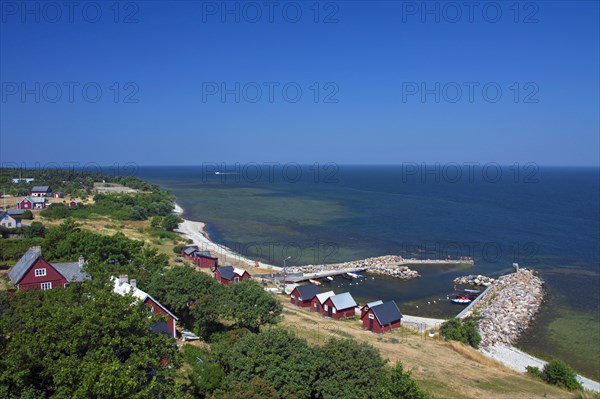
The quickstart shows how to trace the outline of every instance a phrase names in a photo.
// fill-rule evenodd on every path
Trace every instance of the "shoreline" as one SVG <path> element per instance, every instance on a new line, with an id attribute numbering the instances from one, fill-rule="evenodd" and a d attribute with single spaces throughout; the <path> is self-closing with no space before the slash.
<path id="1" fill-rule="evenodd" d="M 270 269 L 279 271 L 283 268 L 258 261 L 258 267 L 256 262 L 237 253 L 225 246 L 214 242 L 206 232 L 205 229 L 206 224 L 202 222 L 189 220 L 182 217 L 184 221 L 179 226 L 177 230 L 185 236 L 193 241 L 194 245 L 198 245 L 201 250 L 206 250 L 217 253 L 225 262 L 229 258 L 241 262 L 250 267 L 255 268 L 259 268 Z M 522 373 L 526 372 L 526 366 L 535 366 L 541 369 L 547 362 L 532 355 L 526 353 L 511 345 L 507 345 L 495 344 L 478 351 L 484 355 L 501 363 L 511 369 Z M 418 331 L 435 328 L 439 328 L 440 323 L 447 320 L 412 316 L 404 314 L 404 322 L 409 325 L 413 324 Z M 577 377 L 582 384 L 584 389 L 596 392 L 600 392 L 600 383 L 578 374 Z M 182 216 L 185 210 L 175 202 L 172 213 Z"/>
<path id="2" fill-rule="evenodd" d="M 281 270 L 280 267 L 265 263 L 252 260 L 232 250 L 224 245 L 219 244 L 213 241 L 205 229 L 206 223 L 198 221 L 193 221 L 182 217 L 184 210 L 179 204 L 175 203 L 172 213 L 181 216 L 183 220 L 176 230 L 193 241 L 194 245 L 198 245 L 201 251 L 210 251 L 218 256 L 222 259 L 223 263 L 235 261 L 240 262 L 250 267 L 257 268 L 261 268 L 275 270 Z"/>

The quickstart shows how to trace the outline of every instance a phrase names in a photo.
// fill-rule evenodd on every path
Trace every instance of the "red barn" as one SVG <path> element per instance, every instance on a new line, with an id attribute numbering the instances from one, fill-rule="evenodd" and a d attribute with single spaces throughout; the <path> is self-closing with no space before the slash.
<path id="1" fill-rule="evenodd" d="M 153 324 L 151 328 L 155 333 L 164 333 L 174 338 L 177 338 L 176 324 L 179 319 L 171 312 L 159 302 L 151 296 L 137 287 L 137 282 L 133 278 L 130 282 L 127 275 L 125 275 L 118 278 L 112 276 L 113 284 L 113 292 L 114 292 L 120 295 L 125 295 L 131 293 L 131 295 L 141 302 L 149 306 L 149 308 L 152 313 L 166 316 L 167 321 L 160 321 Z"/>
<path id="2" fill-rule="evenodd" d="M 210 251 L 200 251 L 197 245 L 191 246 L 186 246 L 181 249 L 180 255 L 186 259 L 190 260 L 197 266 L 203 268 L 213 268 L 218 266 L 218 258 L 211 255 Z"/>
<path id="3" fill-rule="evenodd" d="M 311 309 L 319 313 L 321 313 L 323 308 L 324 302 L 330 297 L 334 296 L 336 294 L 332 291 L 328 291 L 317 295 L 312 299 L 311 304 Z"/>
<path id="4" fill-rule="evenodd" d="M 37 209 L 42 209 L 46 208 L 47 202 L 48 201 L 44 198 L 36 197 L 26 197 L 21 201 L 17 203 L 17 208 L 20 209 L 30 209 L 28 210 Z"/>
<path id="5" fill-rule="evenodd" d="M 314 284 L 310 284 L 306 285 L 299 285 L 293 289 L 290 295 L 290 302 L 300 307 L 311 307 L 312 301 L 315 298 L 319 291 L 318 287 Z"/>
<path id="6" fill-rule="evenodd" d="M 214 271 L 214 276 L 217 281 L 225 285 L 229 285 L 231 283 L 238 283 L 247 279 L 251 277 L 249 273 L 246 270 L 229 266 L 224 266 L 220 267 L 216 267 Z"/>
<path id="7" fill-rule="evenodd" d="M 197 251 L 193 253 L 192 262 L 197 266 L 203 268 L 213 268 L 218 266 L 218 258 L 211 255 L 210 251 Z"/>
<path id="8" fill-rule="evenodd" d="M 68 204 L 69 207 L 74 208 L 72 207 L 76 207 L 80 204 L 77 201 L 73 200 L 71 200 Z"/>
<path id="9" fill-rule="evenodd" d="M 394 301 L 390 301 L 372 307 L 365 312 L 361 317 L 362 324 L 363 328 L 376 333 L 382 333 L 401 326 L 402 315 Z"/>
<path id="10" fill-rule="evenodd" d="M 326 315 L 335 319 L 339 319 L 343 317 L 353 317 L 355 314 L 355 309 L 357 304 L 353 298 L 350 293 L 346 292 L 341 294 L 329 297 L 323 304 L 323 309 L 322 313 Z"/>
<path id="11" fill-rule="evenodd" d="M 194 258 L 193 257 L 193 253 L 199 251 L 199 250 L 198 246 L 194 245 L 192 246 L 186 246 L 182 247 L 180 254 L 183 258 L 190 259 Z"/>
<path id="12" fill-rule="evenodd" d="M 78 282 L 91 279 L 89 275 L 81 270 L 85 263 L 84 257 L 80 257 L 78 262 L 49 264 L 41 255 L 41 247 L 32 247 L 24 254 L 8 273 L 10 279 L 19 289 L 39 289 L 46 290 L 61 287 L 65 287 L 73 282 Z"/>
<path id="13" fill-rule="evenodd" d="M 383 304 L 383 301 L 379 300 L 377 301 L 376 301 L 368 303 L 361 308 L 361 320 L 364 315 L 369 309 L 375 306 Z"/>

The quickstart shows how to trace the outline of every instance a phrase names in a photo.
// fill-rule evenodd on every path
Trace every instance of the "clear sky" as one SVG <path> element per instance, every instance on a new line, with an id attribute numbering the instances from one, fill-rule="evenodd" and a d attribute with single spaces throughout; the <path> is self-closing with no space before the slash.
<path id="1" fill-rule="evenodd" d="M 398 164 L 404 162 L 496 162 L 504 164 L 533 162 L 543 165 L 599 165 L 600 139 L 600 54 L 598 1 L 568 2 L 360 2 L 356 1 L 314 2 L 259 1 L 255 2 L 26 2 L 1 0 L 0 70 L 2 86 L 0 125 L 0 156 L 2 163 L 17 162 L 32 166 L 37 162 L 161 165 L 188 165 L 206 162 L 330 162 L 360 164 Z"/>

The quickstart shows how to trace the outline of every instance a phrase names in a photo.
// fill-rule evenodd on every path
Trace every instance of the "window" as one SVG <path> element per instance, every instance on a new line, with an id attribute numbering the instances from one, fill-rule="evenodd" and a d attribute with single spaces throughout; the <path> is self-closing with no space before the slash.
<path id="1" fill-rule="evenodd" d="M 43 290 L 47 290 L 52 289 L 52 283 L 50 282 L 43 282 L 45 283 L 41 283 L 41 289 Z"/>
<path id="2" fill-rule="evenodd" d="M 35 269 L 35 276 L 38 277 L 42 276 L 46 276 L 46 269 L 44 268 L 40 269 Z"/>
<path id="3" fill-rule="evenodd" d="M 369 319 L 374 319 L 374 315 L 373 314 L 369 314 Z"/>

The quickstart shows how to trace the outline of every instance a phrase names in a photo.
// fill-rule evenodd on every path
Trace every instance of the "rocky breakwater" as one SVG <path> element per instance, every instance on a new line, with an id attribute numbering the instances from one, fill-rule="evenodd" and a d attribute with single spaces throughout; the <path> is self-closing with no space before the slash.
<path id="1" fill-rule="evenodd" d="M 495 279 L 486 276 L 480 275 L 470 275 L 466 276 L 458 277 L 453 280 L 455 284 L 460 284 L 476 286 L 483 286 L 488 287 L 494 283 Z"/>
<path id="2" fill-rule="evenodd" d="M 393 255 L 384 256 L 369 258 L 361 260 L 333 264 L 321 265 L 311 265 L 295 267 L 288 267 L 287 271 L 291 273 L 298 272 L 306 274 L 333 271 L 345 271 L 366 270 L 370 273 L 390 276 L 402 279 L 410 279 L 420 277 L 419 273 L 404 265 L 405 260 L 401 256 Z"/>
<path id="3" fill-rule="evenodd" d="M 482 337 L 481 347 L 483 348 L 497 344 L 514 345 L 519 336 L 524 332 L 539 309 L 544 297 L 543 281 L 533 270 L 522 269 L 517 272 L 499 278 L 489 289 L 484 297 L 474 305 L 474 311 L 482 318 L 479 323 L 479 331 Z"/>

